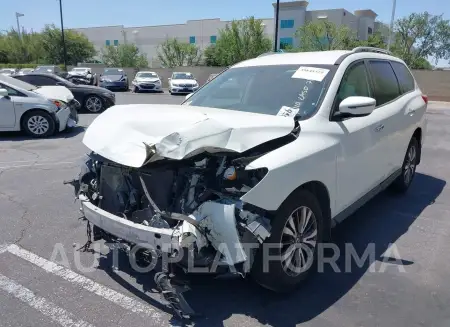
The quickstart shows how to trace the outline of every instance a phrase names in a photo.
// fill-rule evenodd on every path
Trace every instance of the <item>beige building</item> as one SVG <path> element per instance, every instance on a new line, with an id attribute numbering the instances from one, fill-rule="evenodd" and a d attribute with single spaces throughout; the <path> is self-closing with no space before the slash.
<path id="1" fill-rule="evenodd" d="M 141 51 L 147 55 L 151 67 L 160 67 L 157 57 L 157 47 L 168 38 L 176 38 L 182 41 L 195 44 L 202 50 L 217 41 L 219 30 L 224 28 L 229 22 L 216 18 L 214 19 L 190 20 L 183 24 L 151 26 L 127 27 L 123 25 L 72 29 L 83 33 L 93 43 L 98 51 L 108 45 L 118 45 L 124 43 L 134 43 Z M 323 19 L 327 19 L 338 25 L 344 24 L 351 28 L 359 38 L 363 40 L 376 30 L 378 25 L 375 21 L 377 14 L 371 10 L 359 10 L 352 13 L 344 9 L 330 9 L 307 11 L 308 1 L 292 1 L 280 3 L 279 24 L 279 33 L 278 42 L 282 49 L 285 45 L 298 46 L 298 41 L 294 36 L 295 31 L 306 22 Z M 266 35 L 274 39 L 275 28 L 274 17 L 261 19 L 264 25 Z M 273 4 L 275 14 L 275 4 Z"/>

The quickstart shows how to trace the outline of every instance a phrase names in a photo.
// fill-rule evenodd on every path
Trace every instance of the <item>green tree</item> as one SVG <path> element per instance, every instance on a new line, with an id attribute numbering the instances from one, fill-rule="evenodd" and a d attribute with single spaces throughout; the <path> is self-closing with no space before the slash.
<path id="1" fill-rule="evenodd" d="M 171 68 L 175 67 L 188 66 L 194 66 L 198 65 L 201 60 L 202 56 L 200 49 L 196 45 L 192 44 L 181 42 L 175 38 L 171 38 L 173 39 L 168 39 L 163 43 L 159 45 L 157 55 L 158 60 L 160 61 L 163 67 Z"/>
<path id="2" fill-rule="evenodd" d="M 40 33 L 29 32 L 24 29 L 21 32 L 21 38 L 17 31 L 13 28 L 0 35 L 0 62 L 7 63 L 26 63 L 30 62 L 39 63 L 44 57 Z"/>
<path id="3" fill-rule="evenodd" d="M 255 57 L 263 53 L 271 51 L 272 45 L 272 41 L 264 34 L 264 27 L 261 20 L 251 17 L 247 19 L 239 21 L 233 21 L 223 29 L 219 31 L 219 35 L 216 44 L 212 46 L 205 51 L 205 63 L 209 65 L 222 66 L 229 66 L 241 61 Z"/>
<path id="4" fill-rule="evenodd" d="M 101 50 L 101 55 L 103 63 L 109 66 L 118 67 L 123 67 L 144 68 L 148 67 L 148 61 L 145 55 L 140 53 L 140 52 L 136 45 L 132 44 L 123 44 L 116 46 L 108 46 Z"/>
<path id="5" fill-rule="evenodd" d="M 368 37 L 368 39 L 363 41 L 356 41 L 356 46 L 363 46 L 380 48 L 385 49 L 387 48 L 387 45 L 382 34 L 382 33 L 377 31 Z"/>
<path id="6" fill-rule="evenodd" d="M 421 66 L 424 62 L 425 58 L 433 58 L 436 62 L 441 59 L 450 59 L 450 24 L 449 20 L 445 20 L 442 15 L 436 16 L 426 12 L 422 13 L 414 13 L 407 16 L 396 21 L 394 32 L 395 32 L 395 43 L 392 50 L 405 61 L 410 67 Z"/>
<path id="7" fill-rule="evenodd" d="M 336 26 L 335 24 L 327 20 L 318 20 L 320 21 L 308 22 L 296 31 L 295 36 L 299 39 L 300 51 L 315 51 L 338 50 L 345 50 L 353 48 L 357 43 L 355 33 L 350 28 L 345 25 Z"/>

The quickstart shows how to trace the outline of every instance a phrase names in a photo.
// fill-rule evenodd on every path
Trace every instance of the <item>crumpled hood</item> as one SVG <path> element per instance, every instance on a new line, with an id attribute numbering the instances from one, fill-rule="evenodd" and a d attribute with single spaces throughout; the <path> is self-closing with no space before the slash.
<path id="1" fill-rule="evenodd" d="M 289 134 L 295 126 L 293 118 L 210 108 L 178 105 L 158 105 L 140 104 L 138 105 L 118 105 L 110 108 L 95 119 L 86 131 L 83 142 L 88 148 L 106 158 L 123 165 L 133 167 L 140 167 L 149 162 L 164 158 L 180 160 L 205 151 L 209 152 L 228 151 L 240 153 L 266 142 Z"/>
<path id="2" fill-rule="evenodd" d="M 63 101 L 67 103 L 74 99 L 74 97 L 72 93 L 69 89 L 64 86 L 43 86 L 34 90 L 34 92 L 45 96 L 46 98 L 54 100 L 58 100 Z"/>
<path id="3" fill-rule="evenodd" d="M 70 76 L 86 76 L 88 75 L 87 72 L 81 71 L 69 71 L 68 74 Z"/>

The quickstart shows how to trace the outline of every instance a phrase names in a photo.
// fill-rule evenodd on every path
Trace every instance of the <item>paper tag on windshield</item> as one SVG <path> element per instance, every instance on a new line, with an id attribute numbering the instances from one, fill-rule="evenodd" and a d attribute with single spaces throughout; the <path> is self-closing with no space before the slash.
<path id="1" fill-rule="evenodd" d="M 319 68 L 313 67 L 309 67 L 301 66 L 292 76 L 292 78 L 296 78 L 300 79 L 311 80 L 321 82 L 325 77 L 329 71 L 328 69 Z"/>
<path id="2" fill-rule="evenodd" d="M 277 114 L 277 116 L 290 117 L 295 117 L 296 115 L 299 111 L 299 109 L 295 109 L 290 107 L 284 106 L 282 106 L 282 107 Z"/>

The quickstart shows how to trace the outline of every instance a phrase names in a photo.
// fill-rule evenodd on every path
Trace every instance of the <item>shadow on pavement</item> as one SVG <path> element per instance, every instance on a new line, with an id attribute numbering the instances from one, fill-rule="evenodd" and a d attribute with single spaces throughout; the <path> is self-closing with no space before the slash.
<path id="1" fill-rule="evenodd" d="M 207 276 L 194 276 L 190 278 L 191 291 L 185 293 L 186 299 L 193 309 L 204 316 L 194 321 L 195 326 L 206 327 L 223 326 L 225 320 L 236 314 L 243 315 L 255 319 L 263 325 L 290 327 L 310 320 L 318 316 L 333 305 L 350 291 L 371 266 L 368 260 L 359 268 L 353 260 L 351 272 L 344 272 L 345 264 L 343 255 L 336 262 L 341 272 L 335 272 L 329 264 L 324 266 L 324 272 L 314 274 L 297 290 L 290 294 L 276 294 L 260 287 L 248 280 L 239 279 L 231 280 L 217 280 Z M 417 173 L 409 191 L 406 195 L 393 195 L 390 191 L 383 192 L 333 230 L 333 241 L 343 254 L 346 243 L 351 243 L 361 257 L 369 244 L 375 244 L 375 261 L 394 262 L 396 259 L 383 256 L 390 244 L 394 243 L 406 232 L 426 207 L 432 204 L 442 191 L 446 182 L 428 175 Z M 124 262 L 119 269 L 129 274 L 148 292 L 155 287 L 152 274 L 140 274 L 132 271 L 128 259 L 122 258 Z M 151 305 L 170 313 L 161 303 L 138 290 L 114 273 L 109 274 L 117 282 Z M 105 257 L 100 263 L 100 269 L 111 272 L 111 258 Z M 407 266 L 415 263 L 401 257 L 400 264 Z"/>
<path id="2" fill-rule="evenodd" d="M 61 132 L 57 132 L 53 135 L 49 137 L 43 138 L 34 138 L 27 135 L 23 132 L 4 132 L 0 133 L 0 141 L 14 141 L 35 140 L 58 139 L 69 138 L 74 137 L 81 133 L 85 132 L 85 127 L 79 126 L 67 129 Z"/>

